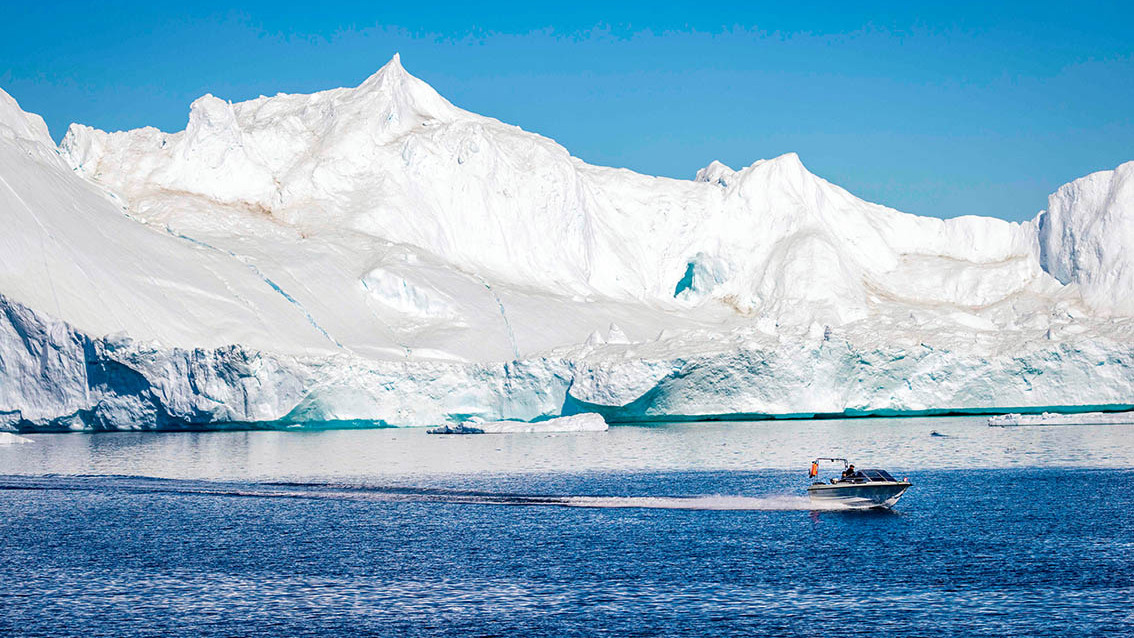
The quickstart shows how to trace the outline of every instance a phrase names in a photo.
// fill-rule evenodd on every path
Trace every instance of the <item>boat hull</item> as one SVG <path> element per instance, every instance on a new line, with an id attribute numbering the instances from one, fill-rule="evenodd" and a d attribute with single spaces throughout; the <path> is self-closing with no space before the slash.
<path id="1" fill-rule="evenodd" d="M 812 503 L 825 505 L 836 504 L 850 508 L 863 509 L 887 509 L 893 507 L 910 486 L 910 482 L 875 482 L 852 484 L 839 483 L 835 484 L 816 484 L 809 487 L 808 492 Z"/>

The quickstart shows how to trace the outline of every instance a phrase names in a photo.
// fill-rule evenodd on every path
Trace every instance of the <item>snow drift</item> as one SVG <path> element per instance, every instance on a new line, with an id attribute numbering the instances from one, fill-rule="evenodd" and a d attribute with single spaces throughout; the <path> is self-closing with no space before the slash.
<path id="1" fill-rule="evenodd" d="M 1134 262 L 1134 162 L 1062 187 L 1035 221 L 1018 224 L 987 218 L 929 219 L 868 203 L 810 173 L 793 153 L 734 170 L 716 161 L 688 182 L 587 165 L 547 138 L 459 109 L 403 69 L 397 56 L 361 86 L 306 95 L 279 95 L 233 104 L 208 95 L 192 103 L 187 129 L 173 134 L 149 128 L 111 134 L 74 124 L 56 150 L 42 122 L 0 91 L 0 388 L 0 427 L 12 430 L 353 424 L 424 425 L 467 420 L 540 419 L 596 411 L 611 420 L 680 417 L 883 413 L 1134 404 Z"/>

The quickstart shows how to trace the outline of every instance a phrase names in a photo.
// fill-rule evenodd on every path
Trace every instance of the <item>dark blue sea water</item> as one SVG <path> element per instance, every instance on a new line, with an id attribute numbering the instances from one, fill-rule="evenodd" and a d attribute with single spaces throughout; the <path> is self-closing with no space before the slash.
<path id="1" fill-rule="evenodd" d="M 0 636 L 138 636 L 371 635 L 394 636 L 795 635 L 816 636 L 1039 636 L 1134 635 L 1134 472 L 1120 468 L 908 469 L 914 486 L 893 512 L 812 512 L 802 496 L 806 480 L 801 470 L 571 471 L 382 477 L 351 481 L 284 481 L 9 474 L 0 478 Z"/>

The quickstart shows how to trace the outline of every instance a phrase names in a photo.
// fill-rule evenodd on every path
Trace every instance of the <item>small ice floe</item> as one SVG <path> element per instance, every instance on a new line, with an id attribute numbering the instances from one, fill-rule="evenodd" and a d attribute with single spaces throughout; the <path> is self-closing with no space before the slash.
<path id="1" fill-rule="evenodd" d="M 1045 425 L 1088 425 L 1111 424 L 1134 424 L 1134 412 L 1123 412 L 1111 413 L 1095 412 L 1071 414 L 1051 413 L 1046 412 L 1039 414 L 1024 414 L 1012 413 L 990 417 L 987 425 L 995 427 Z"/>
<path id="2" fill-rule="evenodd" d="M 426 430 L 428 434 L 483 434 L 484 430 L 463 423 L 461 424 L 447 424 Z"/>
<path id="3" fill-rule="evenodd" d="M 575 415 L 555 418 L 538 422 L 527 422 L 515 420 L 491 421 L 471 421 L 456 425 L 444 425 L 426 431 L 431 434 L 465 434 L 534 433 L 581 432 L 592 432 L 605 431 L 610 428 L 601 415 L 594 413 L 584 413 Z"/>
<path id="4" fill-rule="evenodd" d="M 15 434 L 7 432 L 0 432 L 0 446 L 5 446 L 17 444 L 31 443 L 34 441 L 28 438 L 19 436 Z"/>

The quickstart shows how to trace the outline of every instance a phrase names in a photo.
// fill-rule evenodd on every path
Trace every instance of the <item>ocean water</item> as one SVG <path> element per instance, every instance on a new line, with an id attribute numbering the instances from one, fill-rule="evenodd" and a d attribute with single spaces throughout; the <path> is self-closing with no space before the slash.
<path id="1" fill-rule="evenodd" d="M 619 426 L 608 433 L 435 437 L 416 430 L 147 434 L 33 435 L 34 443 L 0 448 L 0 635 L 57 636 L 440 635 L 444 636 L 1005 635 L 1133 635 L 1134 619 L 1134 426 L 987 428 L 979 418 Z M 892 512 L 814 510 L 804 495 L 807 463 L 817 455 L 850 456 L 861 467 L 886 467 L 915 484 Z"/>

